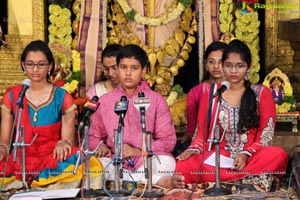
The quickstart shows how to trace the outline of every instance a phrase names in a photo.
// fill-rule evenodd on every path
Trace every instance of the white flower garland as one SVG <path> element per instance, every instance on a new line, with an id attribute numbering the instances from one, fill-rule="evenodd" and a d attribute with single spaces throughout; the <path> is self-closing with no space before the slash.
<path id="1" fill-rule="evenodd" d="M 159 17 L 151 18 L 143 16 L 138 13 L 133 9 L 130 6 L 127 1 L 128 0 L 118 0 L 118 2 L 121 8 L 125 14 L 126 15 L 131 12 L 134 12 L 134 21 L 140 24 L 151 26 L 158 26 L 168 24 L 169 22 L 174 20 L 178 18 L 182 13 L 185 9 L 185 6 L 179 1 L 175 9 L 174 9 L 170 12 L 163 15 Z"/>

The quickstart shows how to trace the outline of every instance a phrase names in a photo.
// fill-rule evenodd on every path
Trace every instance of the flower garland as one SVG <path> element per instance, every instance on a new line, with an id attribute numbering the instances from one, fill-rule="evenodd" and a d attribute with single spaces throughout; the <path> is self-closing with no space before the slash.
<path id="1" fill-rule="evenodd" d="M 72 68 L 72 72 L 70 75 L 65 78 L 66 82 L 63 86 L 62 88 L 63 88 L 69 92 L 70 93 L 74 93 L 77 89 L 79 83 L 82 82 L 82 76 L 80 70 L 80 55 L 78 51 L 74 50 L 72 50 L 72 57 L 73 63 Z"/>
<path id="2" fill-rule="evenodd" d="M 260 68 L 259 59 L 260 61 L 259 54 L 259 36 L 258 38 L 260 22 L 258 18 L 258 13 L 253 10 L 249 11 L 241 10 L 243 9 L 239 9 L 235 11 L 236 21 L 236 27 L 235 32 L 236 38 L 246 43 L 248 46 L 251 52 L 252 60 L 250 70 L 250 79 L 251 83 L 257 83 L 259 80 L 259 72 Z"/>
<path id="3" fill-rule="evenodd" d="M 291 112 L 296 110 L 295 103 L 296 102 L 294 97 L 293 96 L 293 90 L 291 84 L 289 82 L 285 82 L 283 88 L 283 92 L 284 96 L 281 104 L 275 104 L 276 108 L 276 113 L 280 113 Z M 263 85 L 268 86 L 266 87 L 270 88 L 270 82 L 267 80 L 266 79 L 263 83 Z"/>
<path id="4" fill-rule="evenodd" d="M 49 15 L 50 13 L 49 19 L 50 23 L 51 23 L 48 28 L 49 32 L 49 44 L 51 44 L 55 42 L 58 42 L 66 46 L 70 47 L 72 42 L 72 37 L 71 16 L 71 12 L 70 10 L 66 8 L 62 8 L 58 5 L 52 3 L 49 7 Z"/>
<path id="5" fill-rule="evenodd" d="M 49 32 L 49 44 L 54 56 L 56 64 L 55 71 L 53 75 L 52 80 L 55 84 L 63 88 L 72 94 L 76 93 L 78 85 L 82 80 L 82 75 L 80 71 L 80 55 L 78 51 L 74 50 L 71 51 L 72 39 L 72 30 L 71 13 L 70 8 L 64 7 L 58 4 L 50 4 L 49 9 L 49 18 L 50 24 L 48 28 Z"/>
<path id="6" fill-rule="evenodd" d="M 118 2 L 122 10 L 125 14 L 126 18 L 130 21 L 134 21 L 140 24 L 151 26 L 158 26 L 168 24 L 169 22 L 174 20 L 178 18 L 182 13 L 185 9 L 191 5 L 191 0 L 179 0 L 179 1 L 177 5 L 172 11 L 157 17 L 153 18 L 146 17 L 141 15 L 135 10 L 131 8 L 127 1 L 128 0 L 118 0 Z"/>
<path id="7" fill-rule="evenodd" d="M 233 23 L 233 17 L 232 10 L 233 12 L 234 3 L 231 1 L 233 0 L 220 0 L 219 11 L 219 22 L 220 30 L 223 34 L 227 32 L 232 32 L 234 28 Z"/>
<path id="8" fill-rule="evenodd" d="M 123 45 L 132 43 L 141 46 L 147 53 L 149 57 L 150 65 L 150 69 L 148 74 L 146 74 L 145 79 L 151 86 L 156 83 L 155 91 L 159 92 L 162 96 L 169 95 L 171 88 L 170 84 L 172 80 L 172 77 L 177 75 L 180 67 L 184 66 L 186 61 L 189 57 L 189 53 L 192 49 L 191 44 L 195 43 L 196 39 L 194 35 L 197 31 L 196 13 L 192 11 L 191 7 L 186 8 L 183 13 L 181 17 L 181 21 L 174 33 L 164 44 L 156 48 L 151 47 L 143 43 L 140 39 L 133 35 L 125 36 L 123 30 L 128 33 L 133 32 L 128 25 L 128 21 L 125 19 L 124 21 L 125 16 L 119 4 L 115 4 L 111 6 L 111 12 L 108 18 L 109 23 L 108 26 L 113 28 L 108 32 L 108 43 L 118 43 Z M 167 64 L 165 62 L 166 56 L 169 59 Z M 124 15 L 124 18 L 120 17 Z M 172 62 L 168 62 L 172 59 Z"/>
<path id="9" fill-rule="evenodd" d="M 250 49 L 252 57 L 252 61 L 250 71 L 250 83 L 256 83 L 260 80 L 259 73 L 260 68 L 259 59 L 260 61 L 259 54 L 259 36 L 258 38 L 260 22 L 258 18 L 258 13 L 249 5 L 244 2 L 235 2 L 234 4 L 232 0 L 220 0 L 219 15 L 220 31 L 225 35 L 231 34 L 231 38 L 236 38 L 246 43 Z M 235 15 L 233 16 L 231 12 L 235 10 Z M 234 37 L 233 32 L 235 33 L 235 37 Z"/>

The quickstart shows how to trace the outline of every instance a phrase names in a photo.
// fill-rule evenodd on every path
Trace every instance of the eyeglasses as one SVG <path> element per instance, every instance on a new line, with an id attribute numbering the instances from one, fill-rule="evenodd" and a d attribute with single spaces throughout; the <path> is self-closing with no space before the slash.
<path id="1" fill-rule="evenodd" d="M 32 62 L 27 62 L 29 63 L 25 63 L 25 67 L 29 69 L 33 69 L 36 65 L 38 68 L 39 69 L 45 69 L 47 65 L 48 67 L 49 63 L 38 63 L 36 64 Z"/>
<path id="2" fill-rule="evenodd" d="M 224 65 L 223 66 L 224 70 L 229 71 L 233 70 L 234 67 L 235 69 L 235 70 L 239 72 L 245 69 L 247 66 L 246 64 L 242 63 L 233 64 L 229 62 L 224 62 Z"/>
<path id="3" fill-rule="evenodd" d="M 214 59 L 208 59 L 207 64 L 212 65 L 216 65 L 221 66 L 222 65 L 222 61 L 218 61 Z"/>

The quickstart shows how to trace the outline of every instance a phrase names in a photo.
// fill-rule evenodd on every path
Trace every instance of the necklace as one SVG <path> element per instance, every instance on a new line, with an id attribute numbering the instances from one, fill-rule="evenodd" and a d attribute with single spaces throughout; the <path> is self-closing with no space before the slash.
<path id="1" fill-rule="evenodd" d="M 33 104 L 36 107 L 38 107 L 45 99 L 49 94 L 49 92 L 51 88 L 52 87 L 47 87 L 46 91 L 45 91 L 43 96 L 38 99 L 34 98 L 32 94 L 30 89 L 29 89 L 27 94 L 28 94 L 29 99 Z M 37 115 L 38 110 L 37 108 L 33 109 L 35 110 L 33 116 L 32 121 L 33 119 L 33 121 L 35 125 L 38 119 Z"/>
<path id="2" fill-rule="evenodd" d="M 34 105 L 36 107 L 38 107 L 42 101 L 44 101 L 47 96 L 49 95 L 49 91 L 51 87 L 47 87 L 46 91 L 45 91 L 43 96 L 37 99 L 34 97 L 33 96 L 30 89 L 28 91 L 28 93 L 27 93 L 30 100 Z"/>

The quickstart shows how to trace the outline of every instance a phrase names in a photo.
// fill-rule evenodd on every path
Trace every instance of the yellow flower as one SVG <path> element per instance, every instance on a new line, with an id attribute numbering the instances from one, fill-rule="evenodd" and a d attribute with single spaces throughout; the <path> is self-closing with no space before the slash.
<path id="1" fill-rule="evenodd" d="M 283 102 L 285 103 L 280 104 L 282 105 L 277 105 L 276 103 L 276 109 L 277 113 L 281 113 L 288 112 L 289 111 L 291 107 L 291 103 Z"/>
<path id="2" fill-rule="evenodd" d="M 65 83 L 63 87 L 61 87 L 67 91 L 67 92 L 72 93 L 75 91 L 76 91 L 78 85 L 78 81 L 76 80 L 72 80 L 71 83 Z"/>
<path id="3" fill-rule="evenodd" d="M 249 23 L 251 18 L 249 14 L 247 13 L 241 16 L 241 18 L 242 22 L 247 23 Z"/>
<path id="4" fill-rule="evenodd" d="M 65 8 L 64 8 L 60 10 L 60 15 L 66 19 L 70 19 L 71 17 L 71 13 L 69 9 Z"/>
<path id="5" fill-rule="evenodd" d="M 265 80 L 262 84 L 269 88 L 270 86 L 270 85 L 269 81 Z"/>
<path id="6" fill-rule="evenodd" d="M 49 13 L 52 15 L 58 16 L 59 12 L 61 9 L 59 5 L 51 4 L 49 7 Z"/>
<path id="7" fill-rule="evenodd" d="M 56 35 L 58 38 L 63 38 L 67 35 L 67 31 L 65 27 L 63 26 L 64 27 L 59 27 Z"/>
<path id="8" fill-rule="evenodd" d="M 260 71 L 260 64 L 259 63 L 255 63 L 255 66 L 252 62 L 251 67 L 251 71 L 255 73 Z"/>
<path id="9" fill-rule="evenodd" d="M 221 23 L 220 28 L 221 32 L 225 32 L 224 33 L 229 31 L 229 24 L 224 24 L 226 23 L 222 24 Z"/>
<path id="10" fill-rule="evenodd" d="M 253 83 L 257 83 L 259 80 L 259 74 L 257 73 L 252 73 L 250 77 L 250 82 Z"/>
<path id="11" fill-rule="evenodd" d="M 221 4 L 220 7 L 220 11 L 223 12 L 227 12 L 229 7 L 228 4 Z"/>
<path id="12" fill-rule="evenodd" d="M 293 92 L 292 85 L 291 87 L 290 83 L 286 82 L 288 83 L 285 83 L 284 88 L 284 94 L 287 96 L 292 96 Z"/>
<path id="13" fill-rule="evenodd" d="M 49 33 L 52 35 L 56 35 L 57 31 L 57 27 L 52 24 L 50 24 L 48 28 Z"/>
<path id="14" fill-rule="evenodd" d="M 75 72 L 80 71 L 80 53 L 78 51 L 74 50 L 72 50 L 73 65 L 73 71 Z"/>

